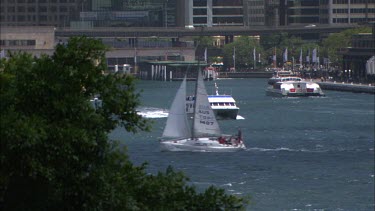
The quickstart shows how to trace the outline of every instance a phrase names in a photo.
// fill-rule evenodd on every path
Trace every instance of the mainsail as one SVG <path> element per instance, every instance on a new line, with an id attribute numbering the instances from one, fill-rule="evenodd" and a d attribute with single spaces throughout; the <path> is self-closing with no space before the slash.
<path id="1" fill-rule="evenodd" d="M 190 127 L 191 127 L 189 123 L 188 122 L 186 110 L 186 77 L 185 77 L 182 82 L 178 90 L 174 99 L 168 115 L 166 126 L 163 132 L 163 137 L 176 137 L 180 138 L 185 137 L 189 137 L 191 136 Z"/>
<path id="2" fill-rule="evenodd" d="M 221 135 L 221 131 L 218 123 L 215 117 L 215 115 L 210 105 L 208 100 L 207 93 L 203 80 L 202 75 L 200 70 L 198 70 L 198 75 L 196 87 L 195 103 L 194 112 L 193 133 L 193 137 L 216 136 Z"/>

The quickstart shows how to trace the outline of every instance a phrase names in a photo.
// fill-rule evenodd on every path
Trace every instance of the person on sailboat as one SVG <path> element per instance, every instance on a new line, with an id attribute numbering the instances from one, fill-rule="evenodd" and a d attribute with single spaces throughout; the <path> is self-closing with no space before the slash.
<path id="1" fill-rule="evenodd" d="M 231 140 L 231 141 L 233 145 L 237 145 L 242 144 L 242 132 L 240 128 L 239 127 L 238 132 L 237 136 L 236 136 L 232 139 Z"/>
<path id="2" fill-rule="evenodd" d="M 239 143 L 242 143 L 242 139 L 243 137 L 242 136 L 242 132 L 240 128 L 238 130 L 238 139 Z"/>
<path id="3" fill-rule="evenodd" d="M 221 144 L 225 144 L 225 138 L 221 136 L 218 138 L 218 142 Z"/>

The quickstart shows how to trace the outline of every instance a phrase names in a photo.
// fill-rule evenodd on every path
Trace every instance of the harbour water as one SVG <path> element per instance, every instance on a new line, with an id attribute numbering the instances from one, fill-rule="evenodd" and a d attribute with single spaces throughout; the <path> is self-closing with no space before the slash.
<path id="1" fill-rule="evenodd" d="M 252 203 L 247 210 L 320 210 L 371 211 L 375 209 L 374 194 L 374 130 L 375 126 L 374 95 L 357 93 L 331 91 L 325 90 L 326 97 L 308 98 L 273 98 L 264 94 L 268 79 L 218 79 L 217 83 L 221 93 L 232 94 L 240 108 L 239 117 L 235 120 L 219 120 L 222 131 L 229 134 L 236 133 L 238 128 L 242 130 L 248 150 L 234 153 L 174 152 L 160 152 L 158 138 L 162 134 L 169 108 L 180 82 L 138 81 L 136 86 L 144 91 L 141 94 L 142 107 L 139 108 L 140 113 L 154 122 L 152 132 L 143 132 L 136 134 L 126 133 L 121 127 L 115 130 L 109 135 L 127 146 L 129 155 L 134 164 L 148 163 L 148 172 L 153 173 L 164 171 L 169 165 L 184 172 L 199 189 L 213 185 L 224 188 L 230 193 L 242 196 L 250 195 Z M 214 82 L 209 81 L 205 84 L 210 95 L 214 89 Z M 193 85 L 192 81 L 187 85 Z"/>

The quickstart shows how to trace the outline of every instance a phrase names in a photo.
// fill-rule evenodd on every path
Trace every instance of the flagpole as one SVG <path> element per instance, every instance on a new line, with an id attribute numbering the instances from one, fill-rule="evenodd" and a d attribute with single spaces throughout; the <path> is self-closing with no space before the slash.
<path id="1" fill-rule="evenodd" d="M 254 65 L 254 71 L 256 68 L 256 51 L 255 46 L 253 51 Z"/>
<path id="2" fill-rule="evenodd" d="M 274 54 L 272 60 L 273 58 L 273 65 L 275 69 L 276 67 L 276 47 L 274 47 Z"/>
<path id="3" fill-rule="evenodd" d="M 235 59 L 235 45 L 234 47 L 233 59 L 234 65 L 234 72 L 236 72 L 236 71 L 235 62 L 236 64 Z"/>

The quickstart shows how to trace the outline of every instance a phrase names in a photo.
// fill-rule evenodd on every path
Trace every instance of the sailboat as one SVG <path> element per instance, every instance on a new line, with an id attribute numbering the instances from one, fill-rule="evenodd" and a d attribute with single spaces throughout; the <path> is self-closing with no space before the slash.
<path id="1" fill-rule="evenodd" d="M 186 105 L 185 101 L 186 97 L 186 75 L 184 78 L 180 86 L 172 103 L 162 137 L 160 141 L 160 146 L 162 151 L 186 151 L 221 152 L 233 152 L 246 149 L 245 145 L 242 138 L 242 133 L 240 128 L 237 135 L 226 135 L 222 134 L 220 128 L 213 111 L 209 103 L 201 71 L 198 71 L 198 75 L 195 90 L 195 98 L 196 96 L 192 124 L 190 123 L 185 109 Z"/>

